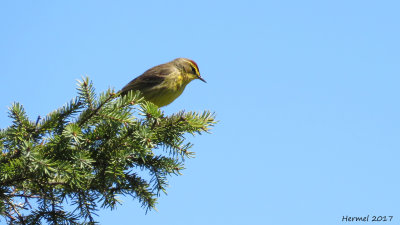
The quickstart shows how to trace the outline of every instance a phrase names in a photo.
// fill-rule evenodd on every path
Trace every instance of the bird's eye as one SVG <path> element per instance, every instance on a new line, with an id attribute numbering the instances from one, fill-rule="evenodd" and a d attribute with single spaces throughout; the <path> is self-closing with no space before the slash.
<path id="1" fill-rule="evenodd" d="M 192 66 L 191 65 L 192 73 L 197 75 L 197 70 Z"/>

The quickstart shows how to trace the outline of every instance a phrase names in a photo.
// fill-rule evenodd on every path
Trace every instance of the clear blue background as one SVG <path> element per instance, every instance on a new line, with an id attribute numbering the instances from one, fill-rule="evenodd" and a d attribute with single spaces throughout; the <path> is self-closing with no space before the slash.
<path id="1" fill-rule="evenodd" d="M 207 110 L 216 111 L 219 122 L 211 135 L 198 136 L 192 139 L 197 157 L 188 161 L 184 176 L 171 178 L 167 196 L 159 198 L 158 211 L 151 211 L 146 215 L 138 202 L 123 197 L 124 204 L 113 211 L 101 210 L 99 219 L 102 224 L 163 224 L 180 225 L 229 224 L 233 225 L 252 224 L 342 224 L 342 216 L 394 216 L 392 224 L 400 223 L 400 183 L 399 179 L 400 119 L 400 43 L 400 2 L 368 0 L 302 1 L 226 1 L 0 1 L 0 128 L 10 125 L 6 109 L 15 101 L 22 103 L 34 121 L 39 114 L 43 116 L 75 97 L 75 80 L 86 74 L 93 80 L 98 93 L 112 87 L 118 89 L 150 67 L 181 57 L 191 58 L 198 63 L 202 75 L 208 82 L 193 81 L 179 99 L 163 109 L 167 115 L 183 109 L 198 111 Z"/>

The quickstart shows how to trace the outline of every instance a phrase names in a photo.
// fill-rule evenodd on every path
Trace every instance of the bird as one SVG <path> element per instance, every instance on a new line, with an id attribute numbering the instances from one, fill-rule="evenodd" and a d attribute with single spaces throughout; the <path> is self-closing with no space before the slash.
<path id="1" fill-rule="evenodd" d="M 141 75 L 135 78 L 122 88 L 120 92 L 122 96 L 126 95 L 130 91 L 135 90 L 139 90 L 145 99 L 160 107 L 168 105 L 181 95 L 187 85 L 193 80 L 198 79 L 206 83 L 208 83 L 201 77 L 198 66 L 193 60 L 186 58 L 177 58 L 169 62 L 150 68 Z"/>

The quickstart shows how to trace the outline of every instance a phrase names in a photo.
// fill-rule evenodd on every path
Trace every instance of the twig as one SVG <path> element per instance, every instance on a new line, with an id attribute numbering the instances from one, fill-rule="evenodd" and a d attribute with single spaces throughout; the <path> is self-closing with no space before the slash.
<path id="1" fill-rule="evenodd" d="M 101 104 L 95 109 L 91 109 L 92 111 L 92 113 L 77 124 L 80 126 L 82 126 L 84 124 L 98 112 L 108 101 L 116 97 L 115 96 L 115 95 L 110 94 L 110 96 Z"/>
<path id="2" fill-rule="evenodd" d="M 16 207 L 11 200 L 7 198 L 7 202 L 11 205 L 15 213 L 17 214 L 20 221 L 23 225 L 24 225 L 26 224 L 24 220 L 22 215 L 21 215 Z"/>
<path id="3" fill-rule="evenodd" d="M 36 128 L 41 118 L 41 116 L 39 115 L 36 121 L 35 126 Z"/>
<path id="4" fill-rule="evenodd" d="M 9 196 L 13 197 L 28 198 L 42 198 L 41 196 L 37 195 L 32 195 L 18 194 L 12 194 Z"/>

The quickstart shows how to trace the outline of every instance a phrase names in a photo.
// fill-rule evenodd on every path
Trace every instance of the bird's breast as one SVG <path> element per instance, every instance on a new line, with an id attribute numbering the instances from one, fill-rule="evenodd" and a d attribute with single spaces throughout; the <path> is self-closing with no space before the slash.
<path id="1" fill-rule="evenodd" d="M 176 77 L 174 81 L 175 85 L 175 89 L 178 90 L 179 90 L 183 87 L 184 89 L 184 86 L 187 86 L 183 83 L 185 83 L 185 80 L 183 76 L 181 75 L 180 75 Z"/>

